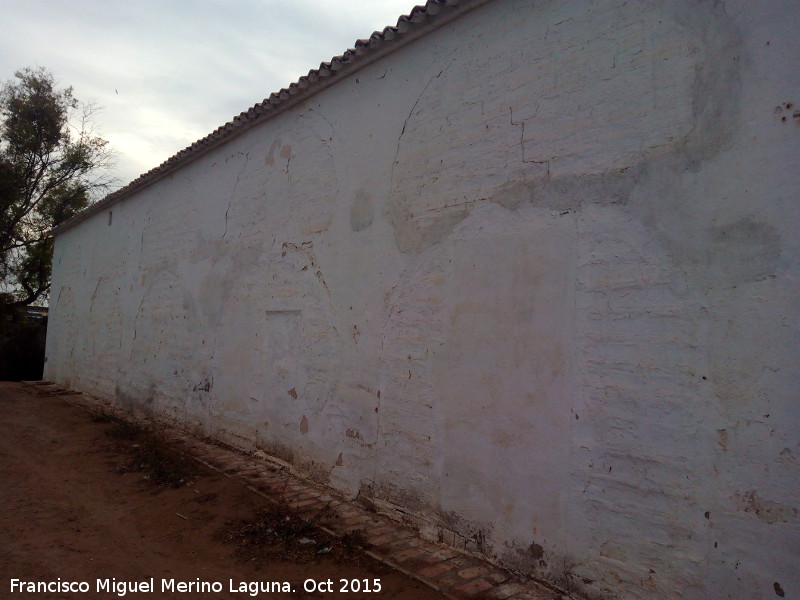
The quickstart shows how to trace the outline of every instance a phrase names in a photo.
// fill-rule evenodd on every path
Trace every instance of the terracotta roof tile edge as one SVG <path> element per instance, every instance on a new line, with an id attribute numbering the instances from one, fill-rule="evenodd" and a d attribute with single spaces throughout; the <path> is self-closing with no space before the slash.
<path id="1" fill-rule="evenodd" d="M 320 66 L 257 104 L 175 154 L 158 166 L 146 172 L 51 230 L 50 235 L 56 236 L 74 227 L 83 221 L 167 177 L 181 168 L 243 133 L 318 93 L 342 79 L 448 23 L 469 11 L 490 2 L 492 0 L 427 0 L 425 5 L 414 6 L 410 13 L 399 18 L 396 26 L 388 26 L 380 32 L 376 31 L 367 39 L 358 39 L 352 48 L 328 62 L 323 62 Z"/>

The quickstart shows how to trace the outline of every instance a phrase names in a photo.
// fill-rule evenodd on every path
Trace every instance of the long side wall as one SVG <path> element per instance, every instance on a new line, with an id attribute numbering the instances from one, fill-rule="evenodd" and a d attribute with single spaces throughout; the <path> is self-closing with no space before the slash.
<path id="1" fill-rule="evenodd" d="M 359 72 L 57 238 L 46 377 L 127 406 L 185 424 L 247 448 L 261 447 L 337 488 L 422 517 L 428 533 L 596 597 L 768 598 L 800 596 L 800 438 L 798 353 L 800 148 L 799 9 L 796 2 L 537 2 L 493 1 Z"/>

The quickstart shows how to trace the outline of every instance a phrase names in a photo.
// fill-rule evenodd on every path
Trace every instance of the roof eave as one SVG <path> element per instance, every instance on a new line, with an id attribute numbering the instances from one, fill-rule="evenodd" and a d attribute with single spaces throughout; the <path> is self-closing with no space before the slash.
<path id="1" fill-rule="evenodd" d="M 321 65 L 298 80 L 237 116 L 205 137 L 178 152 L 163 163 L 140 176 L 122 188 L 110 194 L 51 230 L 49 235 L 56 236 L 165 178 L 206 154 L 222 146 L 254 127 L 288 110 L 331 86 L 421 37 L 443 26 L 469 11 L 492 0 L 429 0 L 424 6 L 415 6 L 409 15 L 401 16 L 396 26 L 384 28 L 383 32 L 375 32 L 367 40 L 357 40 L 355 47 Z"/>

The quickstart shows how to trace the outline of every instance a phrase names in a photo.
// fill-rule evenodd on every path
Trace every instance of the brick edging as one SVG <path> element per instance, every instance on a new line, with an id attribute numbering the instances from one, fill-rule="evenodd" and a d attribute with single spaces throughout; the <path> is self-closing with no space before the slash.
<path id="1" fill-rule="evenodd" d="M 569 600 L 570 596 L 564 592 L 535 581 L 522 579 L 480 558 L 441 543 L 425 540 L 416 532 L 382 514 L 371 511 L 331 490 L 302 477 L 283 463 L 261 452 L 256 456 L 203 440 L 175 427 L 159 422 L 168 438 L 178 441 L 189 450 L 192 459 L 212 470 L 239 481 L 247 488 L 271 502 L 284 502 L 304 520 L 317 520 L 323 510 L 334 518 L 315 524 L 327 534 L 337 537 L 358 530 L 369 546 L 361 550 L 369 557 L 418 581 L 452 600 L 475 598 L 498 600 Z M 21 383 L 28 391 L 39 396 L 57 397 L 70 404 L 93 413 L 100 407 L 105 411 L 122 414 L 120 410 L 81 393 L 46 381 Z"/>

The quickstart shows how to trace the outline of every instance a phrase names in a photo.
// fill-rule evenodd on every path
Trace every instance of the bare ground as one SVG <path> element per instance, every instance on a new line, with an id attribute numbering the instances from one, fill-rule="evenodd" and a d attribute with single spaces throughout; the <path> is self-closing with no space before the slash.
<path id="1" fill-rule="evenodd" d="M 154 482 L 151 473 L 132 462 L 131 446 L 138 442 L 112 430 L 119 424 L 98 419 L 58 397 L 42 397 L 26 393 L 20 384 L 0 381 L 0 598 L 119 598 L 116 594 L 96 591 L 96 579 L 113 578 L 119 581 L 156 580 L 153 593 L 128 593 L 125 598 L 252 598 L 248 593 L 229 591 L 230 582 L 289 582 L 293 593 L 259 593 L 257 598 L 355 598 L 430 600 L 444 597 L 419 583 L 368 558 L 348 543 L 327 543 L 322 533 L 304 530 L 277 538 L 268 519 L 286 515 L 235 480 L 197 467 L 180 487 Z M 11 593 L 11 578 L 35 582 L 62 581 L 89 582 L 90 592 Z M 161 580 L 222 582 L 221 593 L 163 593 L 160 587 Z M 380 581 L 380 593 L 339 593 L 340 579 Z M 332 581 L 332 592 L 304 592 L 304 580 Z M 257 541 L 267 533 L 268 545 L 262 548 Z M 314 539 L 314 543 L 298 544 L 303 538 Z"/>

